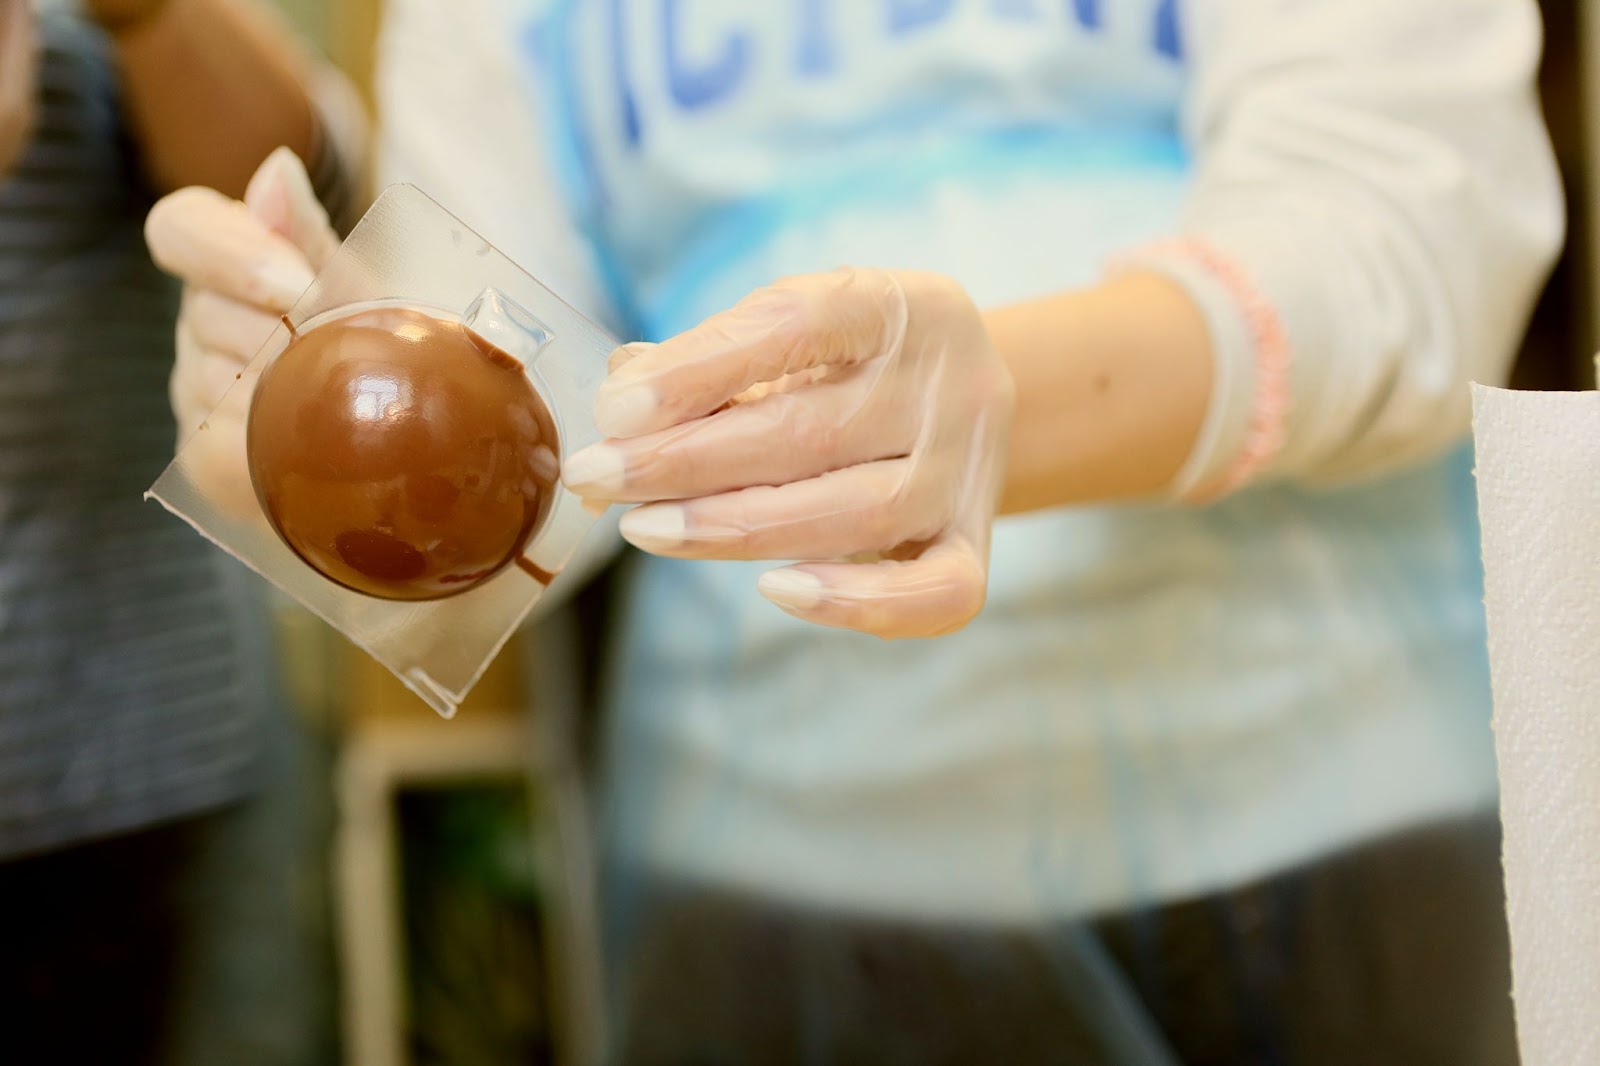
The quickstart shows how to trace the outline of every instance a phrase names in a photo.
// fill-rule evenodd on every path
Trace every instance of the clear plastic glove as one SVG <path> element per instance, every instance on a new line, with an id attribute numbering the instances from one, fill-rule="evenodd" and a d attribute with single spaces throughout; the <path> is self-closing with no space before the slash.
<path id="1" fill-rule="evenodd" d="M 785 280 L 667 342 L 619 348 L 595 406 L 598 424 L 612 439 L 569 457 L 562 476 L 586 499 L 645 503 L 622 517 L 622 536 L 648 552 L 681 558 L 804 561 L 763 575 L 757 586 L 767 598 L 799 618 L 888 637 L 935 636 L 961 628 L 979 612 L 985 599 L 989 545 L 1014 399 L 1013 382 L 969 296 L 948 278 L 920 273 L 850 270 Z"/>
<path id="2" fill-rule="evenodd" d="M 209 188 L 189 187 L 166 196 L 150 211 L 144 232 L 155 263 L 185 283 L 176 333 L 176 358 L 168 393 L 182 439 L 195 431 L 243 374 L 244 368 L 340 244 L 298 156 L 282 147 L 267 157 L 248 185 L 244 202 L 235 201 Z M 208 489 L 248 510 L 255 504 L 243 461 L 245 425 L 236 418 L 208 422 L 205 453 Z"/>

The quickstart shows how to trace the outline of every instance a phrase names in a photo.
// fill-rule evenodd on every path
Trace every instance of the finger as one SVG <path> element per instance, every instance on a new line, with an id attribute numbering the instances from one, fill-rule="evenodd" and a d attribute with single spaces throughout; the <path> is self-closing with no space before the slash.
<path id="1" fill-rule="evenodd" d="M 190 406 L 201 413 L 201 419 L 216 409 L 231 388 L 243 377 L 236 361 L 212 352 L 200 353 L 193 368 L 187 375 Z"/>
<path id="2" fill-rule="evenodd" d="M 183 432 L 191 431 L 212 413 L 230 388 L 243 376 L 244 365 L 231 357 L 211 350 L 198 343 L 184 324 L 180 323 L 176 341 L 176 357 L 169 383 L 169 399 L 176 419 Z"/>
<path id="3" fill-rule="evenodd" d="M 197 425 L 184 437 L 178 460 L 187 476 L 213 507 L 235 520 L 261 520 L 261 513 L 248 468 L 246 443 L 247 429 L 243 421 L 236 418 L 208 418 Z"/>
<path id="4" fill-rule="evenodd" d="M 184 291 L 181 321 L 199 346 L 214 353 L 229 356 L 241 364 L 249 362 L 280 325 L 280 317 L 257 307 L 232 299 L 213 290 L 190 288 Z"/>
<path id="5" fill-rule="evenodd" d="M 708 414 L 756 384 L 823 365 L 848 365 L 869 360 L 898 344 L 906 324 L 906 299 L 897 279 L 887 271 L 848 271 L 795 279 L 755 292 L 734 308 L 658 345 L 634 345 L 598 390 L 595 406 L 596 425 L 611 438 L 636 436 Z"/>
<path id="6" fill-rule="evenodd" d="M 639 355 L 654 348 L 654 345 L 644 342 L 636 342 L 620 346 L 613 351 L 608 358 L 608 374 L 613 373 L 630 362 Z"/>
<path id="7" fill-rule="evenodd" d="M 745 560 L 758 559 L 831 559 L 860 553 L 886 551 L 905 543 L 931 539 L 949 519 L 950 501 L 936 486 L 911 479 L 912 460 L 898 459 L 859 465 L 779 487 L 762 486 L 683 502 L 647 504 L 623 515 L 620 525 L 623 536 L 637 547 L 655 554 L 681 558 Z"/>
<path id="8" fill-rule="evenodd" d="M 253 176 L 247 187 L 244 202 L 252 214 L 275 232 L 285 237 L 302 252 L 314 270 L 320 271 L 337 250 L 340 242 L 330 223 L 326 210 L 317 196 L 301 159 L 288 147 L 279 147 L 270 154 Z"/>
<path id="9" fill-rule="evenodd" d="M 966 537 L 951 535 L 935 542 L 913 560 L 866 563 L 812 563 L 767 572 L 758 581 L 758 589 L 765 597 L 792 615 L 817 624 L 859 631 L 888 639 L 942 636 L 961 629 L 980 613 L 986 598 L 987 567 L 983 552 Z"/>
<path id="10" fill-rule="evenodd" d="M 795 392 L 775 393 L 660 432 L 604 442 L 571 455 L 563 466 L 563 478 L 570 489 L 590 499 L 641 502 L 708 496 L 759 485 L 781 485 L 812 478 L 831 470 L 907 455 L 916 441 L 916 411 L 875 388 L 876 375 L 863 369 Z"/>
<path id="11" fill-rule="evenodd" d="M 204 187 L 189 187 L 166 196 L 153 207 L 146 221 L 145 234 L 154 261 L 164 270 L 187 282 L 275 313 L 287 312 L 314 277 L 304 253 L 252 215 L 245 205 Z"/>

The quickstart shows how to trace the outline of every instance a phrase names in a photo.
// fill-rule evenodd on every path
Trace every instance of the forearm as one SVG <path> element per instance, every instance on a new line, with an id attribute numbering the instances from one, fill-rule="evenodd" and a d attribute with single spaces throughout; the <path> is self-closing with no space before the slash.
<path id="1" fill-rule="evenodd" d="M 1205 319 L 1181 287 L 1157 274 L 1129 273 L 1089 289 L 1072 291 L 992 311 L 985 318 L 992 340 L 1011 369 L 1016 384 L 1017 406 L 1009 447 L 1001 511 L 1011 513 L 1082 503 L 1150 496 L 1171 484 L 1189 456 L 1206 416 L 1212 385 L 1211 343 Z"/>
<path id="2" fill-rule="evenodd" d="M 165 0 L 143 17 L 110 22 L 127 113 L 150 179 L 163 191 L 189 185 L 207 185 L 232 196 L 241 196 L 252 172 L 273 149 L 285 144 L 307 161 L 318 141 L 311 86 L 317 74 L 315 63 L 285 27 L 249 0 Z M 101 7 L 120 6 L 108 0 Z"/>
<path id="3" fill-rule="evenodd" d="M 1529 0 L 1408 0 L 1404 5 L 1352 4 L 1344 0 L 1233 0 L 1194 6 L 1187 130 L 1194 150 L 1194 183 L 1174 240 L 1137 250 L 1133 273 L 1100 287 L 993 312 L 987 319 L 995 341 L 1014 372 L 1019 402 L 1002 507 L 1012 512 L 1170 491 L 1202 499 L 1264 480 L 1313 484 L 1379 476 L 1452 447 L 1468 429 L 1467 381 L 1502 378 L 1562 232 L 1561 190 L 1532 89 L 1541 41 L 1537 6 Z"/>

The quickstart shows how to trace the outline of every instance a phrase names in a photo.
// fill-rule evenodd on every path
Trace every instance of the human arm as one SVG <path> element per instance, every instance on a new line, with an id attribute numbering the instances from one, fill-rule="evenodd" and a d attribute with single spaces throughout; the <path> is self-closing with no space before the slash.
<path id="1" fill-rule="evenodd" d="M 1189 6 L 1196 74 L 1186 121 L 1197 160 L 1196 185 L 1175 241 L 1137 252 L 1103 285 L 988 313 L 992 335 L 1016 374 L 1022 403 L 1010 443 L 1006 511 L 1158 493 L 1205 499 L 1258 479 L 1342 480 L 1372 476 L 1436 453 L 1459 439 L 1469 425 L 1467 382 L 1504 380 L 1534 298 L 1561 241 L 1561 191 L 1533 89 L 1540 47 L 1537 8 L 1523 0 L 1434 0 L 1396 5 L 1270 0 L 1214 0 Z"/>
<path id="2" fill-rule="evenodd" d="M 1182 229 L 1169 246 L 1135 252 L 1100 285 L 989 313 L 969 349 L 940 352 L 946 372 L 916 379 L 939 390 L 960 390 L 988 377 L 997 354 L 1018 395 L 1016 414 L 999 440 L 973 434 L 967 456 L 937 465 L 948 489 L 945 519 L 968 524 L 972 508 L 1024 510 L 1160 493 L 1205 499 L 1260 478 L 1321 479 L 1372 475 L 1443 449 L 1466 429 L 1468 379 L 1503 376 L 1535 293 L 1561 239 L 1560 192 L 1531 86 L 1539 46 L 1537 10 L 1523 0 L 1421 0 L 1401 6 L 1325 0 L 1212 0 L 1189 8 L 1196 63 L 1188 123 L 1199 173 Z M 877 316 L 859 313 L 855 352 L 840 360 L 835 309 L 824 299 L 755 324 L 746 305 L 652 351 L 640 351 L 615 373 L 602 407 L 626 391 L 634 418 L 612 422 L 618 439 L 568 465 L 568 483 L 600 498 L 653 503 L 623 521 L 624 535 L 658 553 L 723 558 L 826 558 L 842 538 L 801 542 L 773 531 L 804 529 L 826 510 L 858 520 L 846 554 L 870 553 L 871 565 L 829 563 L 788 569 L 817 587 L 784 605 L 810 619 L 892 635 L 943 631 L 966 620 L 982 601 L 987 539 L 967 539 L 974 556 L 947 577 L 968 587 L 941 600 L 948 617 L 929 616 L 926 596 L 898 611 L 879 595 L 886 563 L 878 557 L 930 532 L 902 491 L 818 500 L 764 466 L 770 453 L 812 452 L 798 479 L 888 457 L 926 458 L 925 441 L 950 439 L 956 428 L 918 421 L 960 409 L 923 390 L 840 403 L 808 402 L 806 381 L 783 378 L 762 447 L 730 448 L 728 424 L 750 420 L 749 402 L 718 410 L 730 393 L 686 378 L 682 365 L 718 366 L 741 344 L 759 381 L 791 364 L 771 357 L 770 333 L 782 330 L 789 348 L 830 348 L 827 364 L 920 361 L 920 354 L 883 346 L 884 324 L 907 314 L 892 286 L 878 286 Z M 967 324 L 978 314 L 936 287 L 910 305 L 911 316 Z M 974 467 L 1008 472 L 993 500 L 969 494 L 969 485 L 988 493 L 994 479 L 969 477 Z M 841 288 L 826 276 L 788 283 L 820 294 Z M 824 409 L 837 419 L 825 433 L 817 428 Z M 915 556 L 886 564 L 914 568 Z"/>
<path id="3" fill-rule="evenodd" d="M 1130 255 L 1127 268 L 1157 270 L 1186 290 L 1206 322 L 1215 370 L 1205 425 L 1172 493 L 1202 500 L 1258 480 L 1339 481 L 1374 476 L 1434 455 L 1461 439 L 1470 421 L 1468 382 L 1505 378 L 1535 298 L 1561 243 L 1565 221 L 1561 189 L 1534 87 L 1542 42 L 1538 8 L 1531 0 L 1419 0 L 1401 5 L 1344 3 L 1337 0 L 1200 0 L 1189 7 L 1196 67 L 1185 124 L 1196 154 L 1196 182 L 1174 241 Z"/>
<path id="4" fill-rule="evenodd" d="M 1066 292 L 986 312 L 984 324 L 1016 383 L 1017 409 L 1007 444 L 1000 513 L 1024 512 L 1080 502 L 1154 496 L 1171 485 L 1194 448 L 1214 388 L 1212 340 L 1203 316 L 1186 291 L 1159 273 L 1137 272 L 1119 275 L 1089 289 Z"/>
<path id="5" fill-rule="evenodd" d="M 365 126 L 349 85 L 308 50 L 274 13 L 252 0 L 86 0 L 85 13 L 105 27 L 112 44 L 125 111 L 147 175 L 160 192 L 202 185 L 239 198 L 263 158 L 282 145 L 307 162 L 321 190 L 336 183 L 323 172 L 338 167 L 343 183 L 354 184 L 362 169 Z M 340 194 L 351 199 L 360 194 L 352 188 Z M 330 204 L 337 215 L 345 204 Z"/>

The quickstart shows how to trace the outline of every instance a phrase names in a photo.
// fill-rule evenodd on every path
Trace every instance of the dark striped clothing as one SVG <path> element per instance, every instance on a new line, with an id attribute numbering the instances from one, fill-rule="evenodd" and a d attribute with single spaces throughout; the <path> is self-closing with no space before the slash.
<path id="1" fill-rule="evenodd" d="M 166 397 L 178 287 L 149 263 L 141 227 L 151 199 L 120 112 L 110 58 L 101 35 L 59 11 L 40 16 L 39 106 L 31 144 L 11 174 L 0 180 L 0 858 L 32 853 L 213 808 L 245 792 L 256 761 L 270 659 L 269 631 L 239 567 L 141 495 L 170 459 L 175 432 Z"/>

